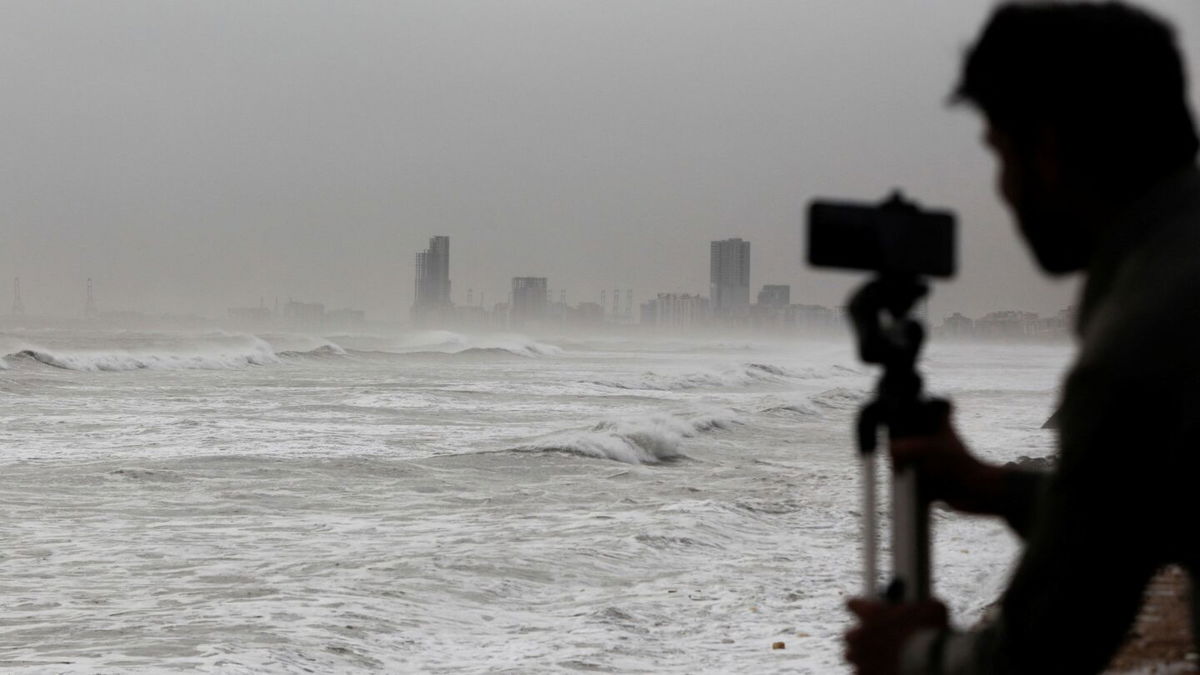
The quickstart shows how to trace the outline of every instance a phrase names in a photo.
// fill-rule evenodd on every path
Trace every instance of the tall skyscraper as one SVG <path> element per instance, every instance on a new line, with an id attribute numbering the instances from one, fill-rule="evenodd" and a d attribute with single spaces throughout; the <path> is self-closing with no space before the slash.
<path id="1" fill-rule="evenodd" d="M 417 320 L 424 320 L 437 317 L 451 308 L 451 283 L 449 277 L 449 253 L 450 245 L 448 236 L 435 236 L 430 239 L 429 248 L 416 254 L 415 300 L 412 309 L 412 319 Z"/>
<path id="2" fill-rule="evenodd" d="M 710 269 L 710 281 L 712 308 L 717 316 L 728 316 L 741 314 L 748 311 L 750 294 L 750 242 L 737 238 L 711 242 Z"/>
<path id="3" fill-rule="evenodd" d="M 513 277 L 512 282 L 512 302 L 510 310 L 510 323 L 515 326 L 523 324 L 527 321 L 545 318 L 548 301 L 547 279 L 543 277 Z"/>
<path id="4" fill-rule="evenodd" d="M 93 282 L 91 278 L 87 278 L 86 295 L 84 314 L 85 319 L 94 319 L 98 314 L 98 312 L 94 297 L 93 286 Z"/>

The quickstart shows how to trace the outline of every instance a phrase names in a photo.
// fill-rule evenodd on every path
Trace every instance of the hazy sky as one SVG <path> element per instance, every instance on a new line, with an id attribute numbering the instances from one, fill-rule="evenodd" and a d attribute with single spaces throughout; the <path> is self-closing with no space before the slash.
<path id="1" fill-rule="evenodd" d="M 633 288 L 639 301 L 660 291 L 708 292 L 708 241 L 738 235 L 752 242 L 752 293 L 765 283 L 791 283 L 793 301 L 839 304 L 854 277 L 805 270 L 800 260 L 800 228 L 805 205 L 815 195 L 875 198 L 897 185 L 924 203 L 954 207 L 962 223 L 961 276 L 938 288 L 933 313 L 1018 308 L 1050 313 L 1072 302 L 1072 284 L 1047 281 L 1035 272 L 993 192 L 993 165 L 979 142 L 981 125 L 972 112 L 945 106 L 963 53 L 994 3 L 983 0 L 735 0 L 349 1 L 57 2 L 40 0 L 0 5 L 0 271 L 6 313 L 10 277 L 21 275 L 27 311 L 68 314 L 82 310 L 85 278 L 94 276 L 100 308 L 223 314 L 226 307 L 290 297 L 366 309 L 377 320 L 406 316 L 413 295 L 413 257 L 434 233 L 451 236 L 454 300 L 484 291 L 488 303 L 504 299 L 511 276 L 547 276 L 554 296 L 565 287 L 570 302 L 597 298 L 600 289 Z M 1176 23 L 1191 72 L 1200 74 L 1200 4 L 1193 0 L 1144 3 Z"/>

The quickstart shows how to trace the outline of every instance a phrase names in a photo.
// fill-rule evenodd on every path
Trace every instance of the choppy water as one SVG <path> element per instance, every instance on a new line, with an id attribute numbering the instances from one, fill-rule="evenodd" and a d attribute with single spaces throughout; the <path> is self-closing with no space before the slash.
<path id="1" fill-rule="evenodd" d="M 591 670 L 687 672 L 842 672 L 840 634 L 845 628 L 844 598 L 859 591 L 857 466 L 850 445 L 850 421 L 874 377 L 843 343 L 612 339 L 533 339 L 516 335 L 467 336 L 444 332 L 345 336 L 105 333 L 44 330 L 0 333 L 0 537 L 0 666 L 42 672 L 202 670 L 221 672 L 257 671 L 528 672 Z M 1053 438 L 1039 427 L 1052 410 L 1068 346 L 934 345 L 924 364 L 931 386 L 956 398 L 961 429 L 983 455 L 998 460 L 1049 454 Z M 959 621 L 973 621 L 1004 581 L 1015 543 L 997 523 L 937 514 L 937 586 Z"/>

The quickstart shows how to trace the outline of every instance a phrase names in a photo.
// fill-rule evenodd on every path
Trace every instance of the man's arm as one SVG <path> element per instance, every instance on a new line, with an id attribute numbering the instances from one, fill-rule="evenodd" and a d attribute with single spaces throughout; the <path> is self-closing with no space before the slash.
<path id="1" fill-rule="evenodd" d="M 1046 501 L 1057 503 L 1046 508 L 1058 512 L 1036 528 L 1014 579 L 1003 599 L 999 616 L 988 626 L 970 633 L 945 632 L 924 643 L 931 651 L 910 662 L 913 673 L 937 673 L 941 675 L 967 675 L 1035 673 L 1096 673 L 1102 670 L 1120 644 L 1139 607 L 1142 590 L 1156 568 L 1151 557 L 1142 553 L 1136 523 L 1126 522 L 1107 528 L 1069 514 L 1090 504 L 1054 495 L 1060 490 L 1052 487 Z"/>
<path id="2" fill-rule="evenodd" d="M 1046 474 L 992 465 L 982 462 L 969 453 L 951 424 L 949 407 L 938 431 L 933 436 L 894 439 L 889 448 L 896 466 L 914 466 L 921 477 L 923 489 L 929 499 L 943 501 L 956 510 L 977 515 L 991 515 L 1003 517 L 1020 536 L 1027 537 L 1038 495 L 1045 489 Z"/>
<path id="3" fill-rule="evenodd" d="M 1044 472 L 1018 469 L 1002 468 L 1004 485 L 1003 490 L 1004 498 L 996 514 L 1004 518 L 1011 528 L 1024 539 L 1028 539 L 1040 495 L 1046 490 L 1050 480 L 1050 475 Z"/>
<path id="4" fill-rule="evenodd" d="M 1111 368 L 1079 368 L 1071 377 L 1064 406 L 1061 465 L 1038 499 L 1037 516 L 1029 525 L 1026 549 L 994 623 L 966 634 L 943 633 L 932 639 L 928 634 L 908 646 L 910 672 L 951 675 L 1017 673 L 1094 673 L 1102 670 L 1120 644 L 1139 607 L 1144 585 L 1163 559 L 1165 542 L 1169 541 L 1171 466 L 1169 461 L 1171 441 L 1178 428 L 1177 403 L 1163 401 L 1159 378 L 1113 374 Z M 912 649 L 929 649 L 913 659 Z"/>

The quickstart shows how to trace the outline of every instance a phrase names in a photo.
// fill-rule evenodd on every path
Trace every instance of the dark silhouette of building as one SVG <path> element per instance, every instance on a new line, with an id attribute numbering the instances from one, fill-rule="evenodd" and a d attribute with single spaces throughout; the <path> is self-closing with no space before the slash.
<path id="1" fill-rule="evenodd" d="M 964 337 L 972 335 L 974 331 L 975 322 L 971 318 L 967 317 L 959 312 L 956 312 L 944 319 L 942 329 L 944 334 L 948 336 L 959 337 Z"/>
<path id="2" fill-rule="evenodd" d="M 783 308 L 790 304 L 790 285 L 764 285 L 758 294 L 757 299 L 758 304 L 765 307 L 776 308 Z"/>
<path id="3" fill-rule="evenodd" d="M 448 236 L 435 236 L 430 239 L 429 248 L 416 254 L 415 299 L 411 314 L 413 320 L 424 321 L 445 315 L 451 308 L 451 282 L 449 278 L 449 254 L 450 244 Z"/>
<path id="4" fill-rule="evenodd" d="M 659 293 L 656 298 L 641 305 L 641 319 L 643 324 L 663 328 L 693 328 L 706 324 L 710 314 L 710 304 L 708 299 L 697 295 L 674 293 Z"/>
<path id="5" fill-rule="evenodd" d="M 509 310 L 510 325 L 521 325 L 529 321 L 541 320 L 546 316 L 548 301 L 547 279 L 543 277 L 513 277 L 512 282 L 512 301 Z"/>
<path id="6" fill-rule="evenodd" d="M 817 305 L 799 304 L 792 304 L 784 307 L 781 313 L 784 325 L 790 328 L 818 332 L 832 331 L 844 328 L 846 322 L 842 309 L 829 308 Z"/>
<path id="7" fill-rule="evenodd" d="M 711 242 L 710 267 L 711 305 L 715 315 L 723 317 L 741 316 L 748 312 L 750 293 L 750 242 L 737 238 Z"/>
<path id="8" fill-rule="evenodd" d="M 1036 313 L 1014 310 L 1004 310 L 989 313 L 974 322 L 974 332 L 981 337 L 998 338 L 1013 338 L 1027 336 L 1036 333 L 1038 317 Z"/>
<path id="9" fill-rule="evenodd" d="M 89 277 L 87 280 L 85 305 L 84 312 L 84 317 L 89 320 L 97 318 L 98 311 L 94 296 L 93 287 L 93 280 Z"/>

